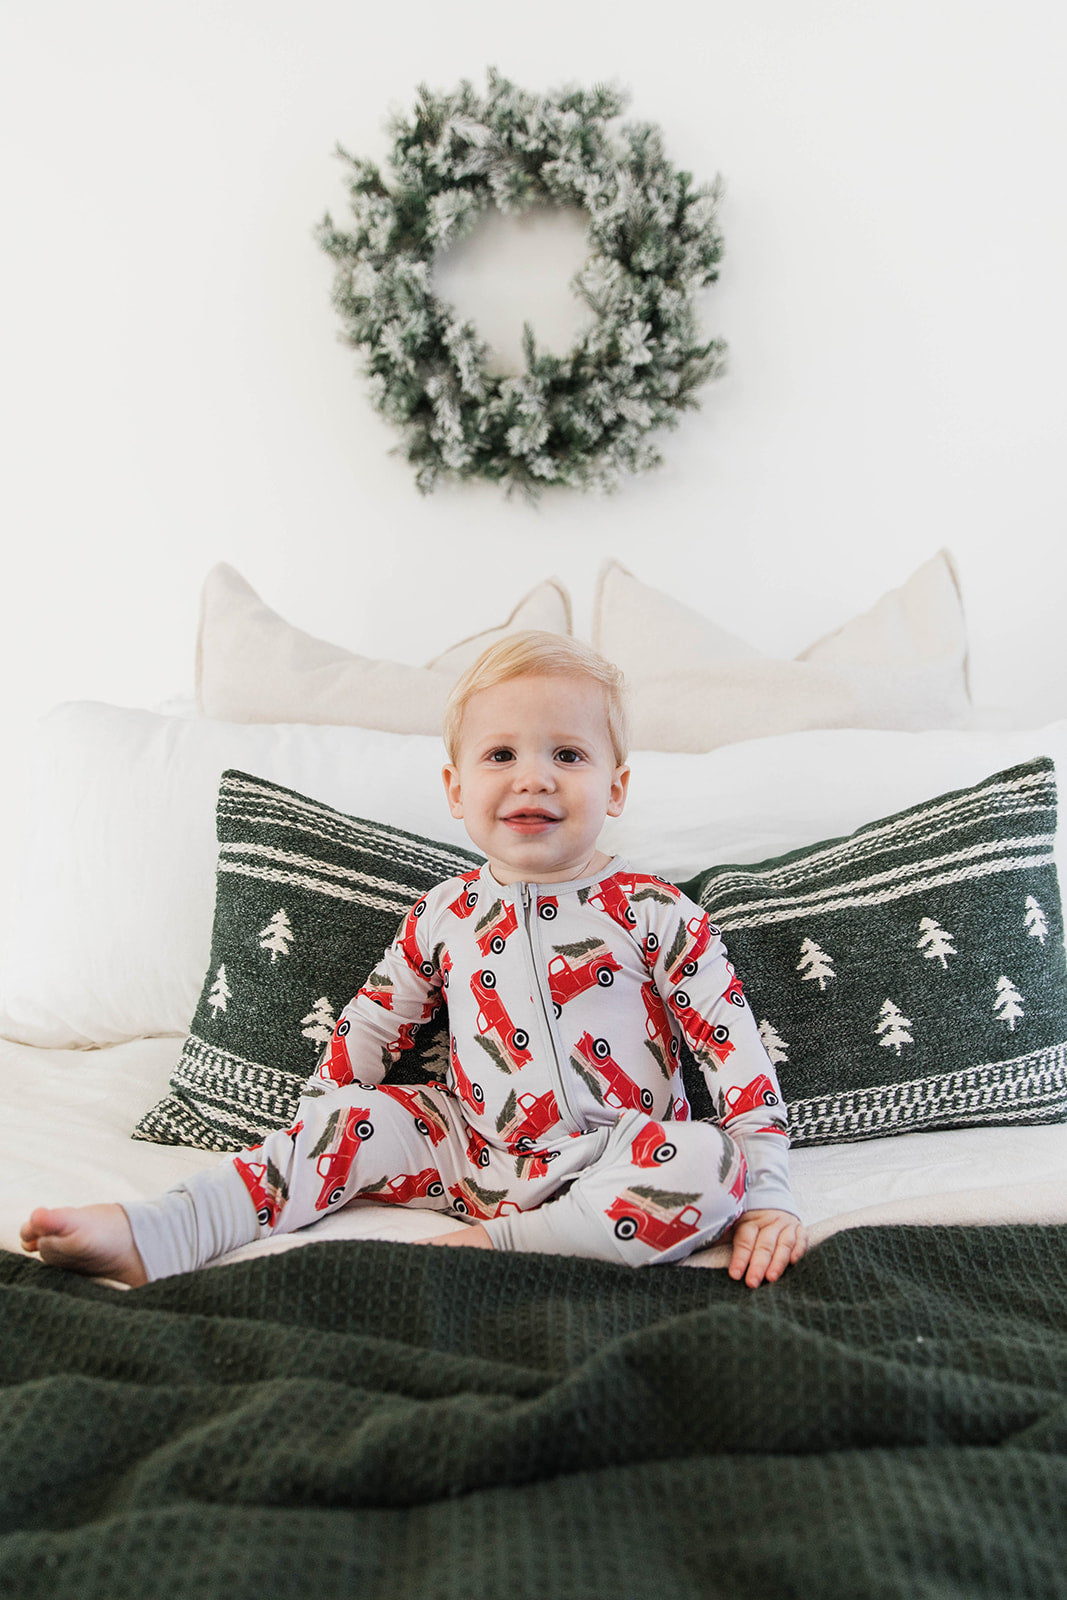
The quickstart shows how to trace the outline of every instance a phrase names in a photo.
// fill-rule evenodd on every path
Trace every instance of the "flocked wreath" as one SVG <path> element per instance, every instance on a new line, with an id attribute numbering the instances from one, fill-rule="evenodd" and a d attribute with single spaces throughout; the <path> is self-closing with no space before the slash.
<path id="1" fill-rule="evenodd" d="M 490 479 L 534 493 L 544 484 L 614 489 L 623 473 L 658 465 L 662 458 L 647 436 L 695 405 L 696 388 L 723 369 L 725 346 L 698 338 L 693 293 L 716 278 L 723 245 L 716 225 L 719 185 L 699 186 L 665 159 L 658 129 L 644 122 L 608 129 L 627 101 L 614 86 L 531 95 L 490 70 L 484 98 L 465 80 L 454 93 L 436 94 L 422 86 L 413 119 L 393 118 L 392 183 L 386 183 L 375 164 L 345 153 L 354 225 L 344 233 L 326 216 L 316 236 L 337 264 L 334 299 L 349 344 L 364 351 L 375 405 L 401 428 L 420 491 L 429 492 L 441 477 Z M 596 315 L 589 328 L 563 358 L 537 349 L 531 327 L 524 329 L 525 372 L 516 377 L 491 374 L 486 344 L 431 287 L 432 261 L 470 230 L 488 206 L 513 215 L 537 204 L 580 207 L 588 214 L 589 257 L 571 285 Z"/>

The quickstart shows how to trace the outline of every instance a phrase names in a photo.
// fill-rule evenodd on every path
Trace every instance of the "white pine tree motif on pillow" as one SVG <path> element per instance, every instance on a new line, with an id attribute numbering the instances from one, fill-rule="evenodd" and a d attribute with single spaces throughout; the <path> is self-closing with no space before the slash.
<path id="1" fill-rule="evenodd" d="M 227 1003 L 232 994 L 226 979 L 225 965 L 220 963 L 208 1000 L 208 1004 L 212 1009 L 213 1015 L 217 1017 L 218 1013 L 227 1009 Z"/>
<path id="2" fill-rule="evenodd" d="M 260 947 L 271 952 L 271 962 L 274 963 L 279 955 L 287 956 L 293 939 L 293 931 L 284 908 L 279 908 L 258 935 Z"/>
<path id="3" fill-rule="evenodd" d="M 332 1037 L 336 1023 L 328 997 L 324 996 L 316 1000 L 311 1010 L 301 1021 L 301 1032 L 304 1037 L 318 1044 L 326 1045 Z"/>
<path id="4" fill-rule="evenodd" d="M 893 1001 L 887 998 L 883 1004 L 875 1031 L 882 1036 L 879 1041 L 881 1046 L 895 1049 L 899 1058 L 903 1044 L 910 1044 L 914 1042 L 908 1030 L 913 1026 L 911 1019 L 906 1018 Z"/>
<path id="5" fill-rule="evenodd" d="M 788 1045 L 786 1041 L 782 1040 L 776 1029 L 766 1018 L 759 1022 L 758 1028 L 759 1036 L 773 1066 L 788 1062 Z"/>
<path id="6" fill-rule="evenodd" d="M 952 942 L 952 935 L 942 928 L 934 918 L 924 917 L 919 924 L 920 937 L 917 942 L 917 948 L 922 949 L 925 959 L 940 959 L 943 968 L 947 969 L 947 957 L 958 953 Z"/>
<path id="7" fill-rule="evenodd" d="M 1026 897 L 1025 906 L 1025 921 L 1029 936 L 1037 938 L 1043 946 L 1048 933 L 1048 923 L 1042 907 L 1033 895 Z"/>
<path id="8" fill-rule="evenodd" d="M 817 980 L 821 991 L 825 990 L 827 982 L 832 981 L 836 976 L 832 960 L 811 938 L 805 938 L 801 946 L 799 962 L 796 969 L 803 981 Z"/>
<path id="9" fill-rule="evenodd" d="M 1010 1030 L 1014 1031 L 1015 1023 L 1024 1015 L 1023 998 L 1014 984 L 1005 976 L 1001 976 L 997 982 L 996 996 L 993 1009 L 999 1020 L 1008 1024 Z"/>

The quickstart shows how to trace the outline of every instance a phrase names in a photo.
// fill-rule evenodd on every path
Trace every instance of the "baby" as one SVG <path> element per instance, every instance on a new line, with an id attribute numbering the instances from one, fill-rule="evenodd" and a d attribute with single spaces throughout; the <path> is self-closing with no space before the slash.
<path id="1" fill-rule="evenodd" d="M 528 631 L 491 646 L 456 684 L 445 716 L 447 804 L 487 860 L 483 867 L 442 882 L 412 906 L 387 953 L 343 1012 L 324 1058 L 304 1091 L 294 1125 L 147 1202 L 34 1211 L 20 1232 L 24 1247 L 51 1263 L 135 1284 L 186 1271 L 254 1239 L 302 1228 L 361 1195 L 466 1218 L 469 1226 L 425 1243 L 578 1255 L 635 1265 L 670 1262 L 731 1233 L 730 1274 L 751 1286 L 777 1278 L 807 1247 L 788 1181 L 786 1112 L 776 1077 L 716 926 L 672 885 L 604 854 L 596 844 L 606 817 L 622 813 L 629 781 L 621 674 L 590 648 L 563 636 Z M 449 1011 L 450 1061 L 446 1082 L 426 1088 L 383 1084 L 384 1073 L 443 1002 Z M 692 1119 L 678 1060 L 683 1039 L 703 1072 L 718 1114 L 715 1122 Z"/>

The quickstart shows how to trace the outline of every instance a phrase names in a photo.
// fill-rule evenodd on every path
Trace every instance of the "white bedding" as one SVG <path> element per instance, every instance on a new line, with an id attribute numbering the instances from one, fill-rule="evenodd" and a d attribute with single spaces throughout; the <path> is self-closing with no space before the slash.
<path id="1" fill-rule="evenodd" d="M 18 1226 L 35 1204 L 60 1205 L 147 1198 L 220 1158 L 210 1152 L 133 1141 L 129 1132 L 164 1092 L 182 1041 L 167 1037 L 138 1040 L 90 1051 L 48 1050 L 0 1040 L 0 1103 L 6 1110 L 0 1129 L 0 1247 L 19 1251 Z M 814 1243 L 843 1227 L 876 1224 L 1067 1222 L 1067 1123 L 1029 1128 L 1001 1127 L 921 1134 L 796 1150 L 791 1159 L 792 1183 Z M 329 1239 L 375 1238 L 413 1241 L 466 1226 L 458 1220 L 430 1213 L 357 1201 L 297 1234 L 249 1245 L 220 1260 L 236 1261 Z M 728 1252 L 722 1246 L 698 1253 L 690 1265 L 724 1266 Z"/>
<path id="2" fill-rule="evenodd" d="M 237 725 L 96 705 L 69 705 L 55 710 L 39 729 L 31 808 L 36 830 L 21 852 L 23 878 L 11 913 L 0 982 L 0 1247 L 18 1250 L 18 1225 L 33 1205 L 146 1198 L 218 1158 L 207 1152 L 135 1142 L 130 1131 L 166 1091 L 209 959 L 215 861 L 214 810 L 219 774 L 227 766 L 253 772 L 355 813 L 446 840 L 460 827 L 441 815 L 438 741 L 351 728 Z M 1043 753 L 1067 771 L 1067 721 L 1046 728 L 1005 732 L 824 730 L 749 741 L 701 755 L 637 752 L 627 812 L 605 830 L 602 846 L 678 881 L 717 861 L 751 862 L 843 833 L 871 820 Z M 795 1192 L 815 1241 L 850 1224 L 1067 1222 L 1067 1124 L 1028 1128 L 992 1127 L 797 1150 L 790 1163 Z M 243 1257 L 340 1236 L 415 1239 L 465 1226 L 456 1218 L 356 1202 L 312 1228 L 236 1252 Z M 1056 851 L 1061 882 L 1067 872 L 1067 832 L 1060 828 Z M 722 1246 L 695 1257 L 695 1265 L 722 1265 L 726 1252 Z"/>

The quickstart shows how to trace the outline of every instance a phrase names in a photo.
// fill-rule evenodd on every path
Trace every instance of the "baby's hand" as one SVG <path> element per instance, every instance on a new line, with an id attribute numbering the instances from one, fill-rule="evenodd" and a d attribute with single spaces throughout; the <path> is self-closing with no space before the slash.
<path id="1" fill-rule="evenodd" d="M 791 1213 L 770 1209 L 756 1209 L 743 1212 L 732 1233 L 733 1248 L 729 1268 L 729 1275 L 737 1281 L 743 1277 L 748 1287 L 756 1287 L 765 1279 L 775 1281 L 789 1264 L 800 1259 L 807 1249 L 807 1234 L 799 1219 Z"/>

